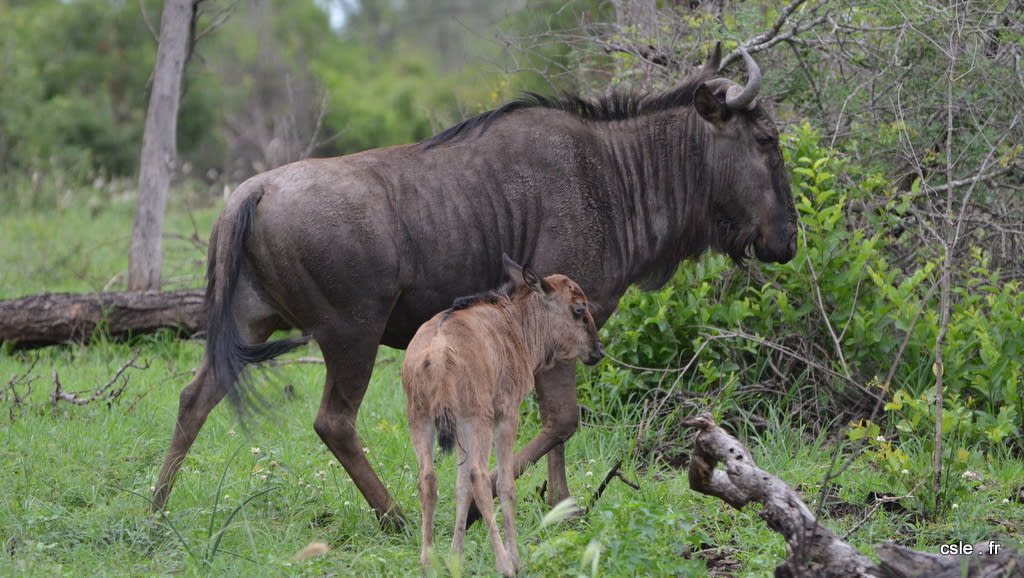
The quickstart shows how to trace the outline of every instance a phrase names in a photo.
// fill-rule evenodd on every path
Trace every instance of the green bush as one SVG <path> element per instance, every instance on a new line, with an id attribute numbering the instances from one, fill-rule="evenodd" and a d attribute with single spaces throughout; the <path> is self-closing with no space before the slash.
<path id="1" fill-rule="evenodd" d="M 934 349 L 939 330 L 937 283 L 940 261 L 929 248 L 904 246 L 900 236 L 912 200 L 890 192 L 881 176 L 861 173 L 844 161 L 840 153 L 821 147 L 817 133 L 804 123 L 784 135 L 784 155 L 793 177 L 793 190 L 800 219 L 799 254 L 788 265 L 753 264 L 739 268 L 717 254 L 682 264 L 668 285 L 654 292 L 629 291 L 602 332 L 611 357 L 632 365 L 649 368 L 690 368 L 677 383 L 678 373 L 640 372 L 612 362 L 582 373 L 581 403 L 601 407 L 626 407 L 674 392 L 670 411 L 677 411 L 679 403 L 708 408 L 717 413 L 756 411 L 758 404 L 769 403 L 819 425 L 842 424 L 872 415 L 887 401 L 888 429 L 924 437 L 933 428 L 926 413 L 907 415 L 908 401 L 926 397 L 934 386 Z M 975 249 L 954 273 L 957 283 L 944 350 L 945 401 L 949 416 L 961 416 L 956 432 L 965 448 L 985 448 L 1010 442 L 1020 448 L 1023 433 L 1017 424 L 1024 413 L 1020 394 L 1024 345 L 1018 337 L 1024 327 L 1024 299 L 1018 283 L 1002 283 L 980 249 Z"/>

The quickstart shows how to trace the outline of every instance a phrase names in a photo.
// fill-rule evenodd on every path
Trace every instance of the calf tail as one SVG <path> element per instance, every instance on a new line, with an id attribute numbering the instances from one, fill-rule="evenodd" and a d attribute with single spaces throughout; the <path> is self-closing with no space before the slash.
<path id="1" fill-rule="evenodd" d="M 253 227 L 256 209 L 262 196 L 262 191 L 254 191 L 243 200 L 233 215 L 228 212 L 217 222 L 211 237 L 207 267 L 207 288 L 205 298 L 207 314 L 207 356 L 216 381 L 238 410 L 242 410 L 247 398 L 244 391 L 245 380 L 241 378 L 246 365 L 266 361 L 292 350 L 308 342 L 309 336 L 296 337 L 256 344 L 248 344 L 242 339 L 241 332 L 234 315 L 233 300 L 245 257 L 245 242 Z"/>
<path id="2" fill-rule="evenodd" d="M 454 411 L 449 407 L 445 407 L 438 410 L 435 417 L 435 427 L 438 433 L 438 444 L 443 453 L 450 454 L 454 448 L 456 432 L 456 427 Z"/>

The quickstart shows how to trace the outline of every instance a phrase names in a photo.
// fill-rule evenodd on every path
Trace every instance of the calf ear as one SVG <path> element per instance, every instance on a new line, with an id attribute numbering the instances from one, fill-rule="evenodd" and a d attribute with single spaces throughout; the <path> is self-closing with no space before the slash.
<path id="1" fill-rule="evenodd" d="M 505 253 L 502 254 L 503 267 L 507 276 L 514 281 L 518 282 L 522 282 L 522 267 Z"/>
<path id="2" fill-rule="evenodd" d="M 726 120 L 727 111 L 724 103 L 717 98 L 706 84 L 702 84 L 696 90 L 694 94 L 694 106 L 699 115 L 708 122 L 718 126 L 722 125 Z"/>
<path id="3" fill-rule="evenodd" d="M 542 295 L 548 296 L 555 290 L 528 265 L 524 265 L 522 268 L 522 277 L 525 284 L 532 290 Z"/>

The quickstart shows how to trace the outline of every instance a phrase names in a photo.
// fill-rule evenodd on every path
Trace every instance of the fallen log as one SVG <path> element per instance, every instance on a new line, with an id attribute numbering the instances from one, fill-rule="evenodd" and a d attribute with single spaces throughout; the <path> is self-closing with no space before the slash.
<path id="1" fill-rule="evenodd" d="M 57 293 L 44 293 L 11 300 L 0 301 L 0 344 L 9 343 L 20 349 L 67 343 L 85 343 L 99 331 L 115 339 L 152 333 L 163 328 L 171 328 L 183 335 L 192 335 L 205 328 L 204 288 L 176 291 L 104 292 L 89 294 Z"/>
<path id="2" fill-rule="evenodd" d="M 1003 577 L 1024 578 L 1024 561 L 1018 552 L 996 540 L 971 546 L 968 554 L 963 556 L 934 554 L 916 551 L 891 543 L 875 546 L 880 559 L 879 565 L 819 523 L 817 518 L 790 486 L 775 476 L 757 467 L 748 449 L 738 440 L 716 425 L 710 414 L 684 419 L 684 426 L 699 428 L 690 462 L 689 479 L 691 489 L 721 499 L 737 510 L 752 502 L 762 504 L 759 514 L 771 529 L 783 536 L 787 544 L 787 560 L 776 568 L 775 577 L 812 577 L 829 576 L 906 578 Z M 716 468 L 719 463 L 725 466 L 724 470 Z"/>

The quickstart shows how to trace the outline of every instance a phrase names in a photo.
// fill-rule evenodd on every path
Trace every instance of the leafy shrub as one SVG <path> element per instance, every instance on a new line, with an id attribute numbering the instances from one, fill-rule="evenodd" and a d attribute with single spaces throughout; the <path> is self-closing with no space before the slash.
<path id="1" fill-rule="evenodd" d="M 784 135 L 784 155 L 793 177 L 793 191 L 800 219 L 800 241 L 798 257 L 787 265 L 752 264 L 744 269 L 715 254 L 682 265 L 667 286 L 649 293 L 630 290 L 602 332 L 611 357 L 644 368 L 690 368 L 668 393 L 676 392 L 669 413 L 686 404 L 704 405 L 720 413 L 755 411 L 757 404 L 770 403 L 816 424 L 845 423 L 877 413 L 887 401 L 888 429 L 926 437 L 934 427 L 927 411 L 912 409 L 936 382 L 932 369 L 940 320 L 936 290 L 940 262 L 928 248 L 913 247 L 900 236 L 913 199 L 887 191 L 885 179 L 849 166 L 839 153 L 823 148 L 815 131 L 804 123 Z M 974 249 L 969 260 L 953 272 L 957 282 L 944 350 L 945 403 L 963 449 L 1011 442 L 1020 448 L 1023 433 L 1017 424 L 1024 411 L 1020 394 L 1024 345 L 1018 337 L 1024 327 L 1024 299 L 1018 283 L 1002 283 L 981 249 Z M 612 362 L 583 373 L 582 403 L 602 407 L 631 407 L 654 396 L 664 399 L 667 373 L 634 371 Z"/>

